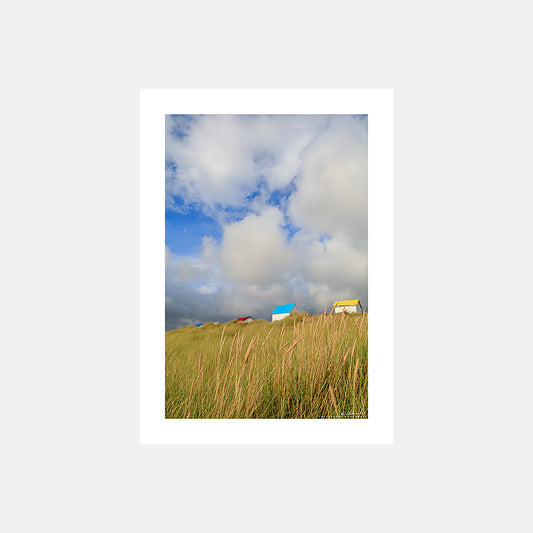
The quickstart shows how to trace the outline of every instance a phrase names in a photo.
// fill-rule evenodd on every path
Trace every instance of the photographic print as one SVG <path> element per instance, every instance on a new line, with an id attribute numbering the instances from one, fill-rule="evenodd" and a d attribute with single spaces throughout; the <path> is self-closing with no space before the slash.
<path id="1" fill-rule="evenodd" d="M 166 418 L 367 418 L 368 414 L 368 127 L 368 115 L 168 115 L 165 124 L 165 412 Z"/>
<path id="2" fill-rule="evenodd" d="M 392 269 L 393 258 L 392 121 L 392 90 L 165 90 L 148 89 L 140 91 L 140 443 L 212 444 L 391 443 L 393 430 Z"/>

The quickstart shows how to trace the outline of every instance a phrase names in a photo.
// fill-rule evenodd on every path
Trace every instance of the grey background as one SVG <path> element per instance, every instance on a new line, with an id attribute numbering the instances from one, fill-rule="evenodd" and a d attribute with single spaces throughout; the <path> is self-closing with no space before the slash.
<path id="1" fill-rule="evenodd" d="M 444 5 L 421 2 L 270 2 L 155 3 L 97 2 L 86 5 L 61 2 L 15 4 L 2 8 L 2 58 L 0 224 L 2 246 L 0 368 L 2 529 L 9 531 L 386 531 L 531 531 L 531 339 L 531 157 L 532 85 L 528 65 L 532 39 L 524 3 L 451 2 Z M 395 445 L 347 447 L 187 447 L 138 445 L 138 89 L 167 87 L 318 88 L 395 88 Z"/>

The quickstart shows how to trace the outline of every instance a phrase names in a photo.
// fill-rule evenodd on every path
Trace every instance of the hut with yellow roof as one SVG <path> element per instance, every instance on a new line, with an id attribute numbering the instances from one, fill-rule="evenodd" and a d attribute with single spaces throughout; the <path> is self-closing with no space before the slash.
<path id="1" fill-rule="evenodd" d="M 340 313 L 344 312 L 351 313 L 361 313 L 363 312 L 360 300 L 356 299 L 351 300 L 336 301 L 333 306 L 333 313 Z"/>

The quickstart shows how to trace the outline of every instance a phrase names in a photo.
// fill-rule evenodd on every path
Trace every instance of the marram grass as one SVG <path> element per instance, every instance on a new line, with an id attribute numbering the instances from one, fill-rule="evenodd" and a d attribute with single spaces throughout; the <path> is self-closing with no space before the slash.
<path id="1" fill-rule="evenodd" d="M 368 406 L 368 315 L 326 314 L 312 316 L 302 313 L 273 323 L 261 320 L 246 324 L 236 321 L 225 324 L 208 323 L 200 327 L 189 326 L 166 333 L 165 386 L 165 418 L 367 418 Z"/>

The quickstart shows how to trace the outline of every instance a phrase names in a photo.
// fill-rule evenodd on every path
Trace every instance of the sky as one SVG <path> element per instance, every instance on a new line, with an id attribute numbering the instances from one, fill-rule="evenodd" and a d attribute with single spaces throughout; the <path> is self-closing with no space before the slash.
<path id="1" fill-rule="evenodd" d="M 224 322 L 248 315 L 269 320 L 277 304 L 296 303 L 299 309 L 314 314 L 330 310 L 335 300 L 360 299 L 364 308 L 368 310 L 368 200 L 368 122 L 367 115 L 166 115 L 165 234 L 166 331 L 210 320 Z"/>

